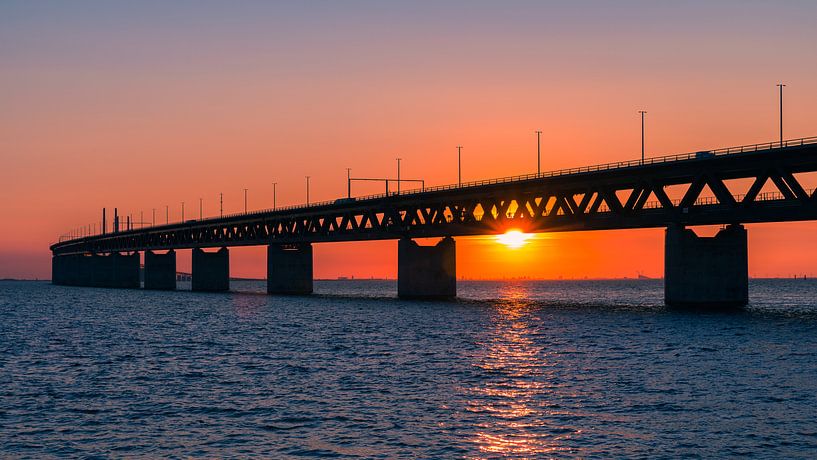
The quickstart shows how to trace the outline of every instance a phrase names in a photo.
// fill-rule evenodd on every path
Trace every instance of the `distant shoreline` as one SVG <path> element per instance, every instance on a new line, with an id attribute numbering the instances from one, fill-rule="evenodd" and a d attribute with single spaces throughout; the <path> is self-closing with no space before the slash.
<path id="1" fill-rule="evenodd" d="M 459 279 L 456 281 L 475 282 L 530 281 L 546 281 L 550 282 L 557 281 L 655 281 L 663 280 L 663 277 L 648 278 L 626 277 L 619 278 L 516 278 L 494 279 Z M 325 282 L 372 281 L 387 281 L 396 282 L 397 278 L 317 278 L 313 281 Z M 809 280 L 817 278 L 797 276 L 798 277 L 749 277 L 750 280 Z M 51 282 L 51 279 L 31 279 L 9 278 L 1 278 L 0 282 Z M 230 278 L 230 281 L 250 281 L 265 282 L 266 278 Z"/>

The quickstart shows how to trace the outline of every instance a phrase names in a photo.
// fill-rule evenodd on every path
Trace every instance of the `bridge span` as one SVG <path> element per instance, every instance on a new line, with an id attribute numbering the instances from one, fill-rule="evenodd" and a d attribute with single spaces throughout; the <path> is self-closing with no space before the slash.
<path id="1" fill-rule="evenodd" d="M 527 232 L 551 232 L 665 227 L 665 299 L 668 305 L 728 306 L 748 303 L 748 262 L 745 223 L 817 220 L 817 195 L 798 181 L 797 175 L 817 171 L 817 137 L 813 137 L 583 167 L 559 171 L 412 190 L 238 214 L 146 228 L 107 232 L 98 235 L 62 240 L 51 246 L 53 284 L 118 287 L 139 287 L 140 252 L 145 252 L 145 289 L 175 289 L 175 249 L 193 249 L 192 282 L 193 290 L 229 290 L 229 246 L 268 246 L 268 293 L 307 294 L 312 292 L 312 243 L 326 242 L 398 239 L 398 292 L 401 297 L 452 297 L 456 295 L 455 237 L 503 233 L 511 228 Z M 687 226 L 724 225 L 716 237 L 699 237 Z M 418 246 L 414 238 L 443 238 L 436 246 Z M 744 193 L 735 193 L 736 184 L 748 185 Z"/>

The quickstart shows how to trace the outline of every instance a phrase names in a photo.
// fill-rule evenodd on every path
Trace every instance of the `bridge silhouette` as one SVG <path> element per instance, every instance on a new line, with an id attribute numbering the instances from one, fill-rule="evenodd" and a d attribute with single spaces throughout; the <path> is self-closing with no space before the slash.
<path id="1" fill-rule="evenodd" d="M 51 246 L 54 284 L 120 287 L 140 287 L 133 279 L 134 265 L 138 274 L 139 253 L 145 251 L 145 288 L 175 289 L 175 249 L 193 249 L 192 281 L 194 290 L 229 290 L 229 246 L 268 246 L 268 293 L 308 294 L 312 292 L 312 243 L 329 242 L 398 239 L 398 294 L 402 297 L 452 297 L 456 295 L 455 236 L 501 234 L 511 228 L 527 232 L 552 232 L 666 227 L 665 254 L 665 300 L 668 305 L 714 306 L 745 305 L 748 301 L 748 263 L 745 223 L 817 220 L 817 197 L 812 189 L 805 189 L 795 175 L 817 171 L 817 137 L 812 137 L 582 167 L 557 171 L 417 189 L 264 210 L 121 231 L 116 221 L 113 232 L 63 240 Z M 725 225 L 713 238 L 698 237 L 688 226 Z M 436 246 L 418 246 L 414 238 L 442 237 Z M 752 183 L 744 193 L 735 193 L 730 189 L 740 182 Z M 670 198 L 672 188 L 683 190 L 678 196 Z M 762 191 L 768 182 L 778 190 Z M 206 252 L 205 248 L 218 248 L 218 252 Z"/>

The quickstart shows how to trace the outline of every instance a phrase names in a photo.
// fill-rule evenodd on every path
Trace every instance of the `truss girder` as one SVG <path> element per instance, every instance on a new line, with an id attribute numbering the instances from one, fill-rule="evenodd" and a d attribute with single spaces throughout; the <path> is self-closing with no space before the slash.
<path id="1" fill-rule="evenodd" d="M 130 231 L 60 243 L 52 246 L 53 253 L 103 252 L 334 241 L 343 241 L 502 233 L 510 228 L 539 232 L 648 227 L 659 227 L 674 223 L 689 225 L 742 223 L 817 219 L 817 197 L 795 178 L 795 174 L 817 171 L 817 145 L 771 151 L 596 172 L 432 192 L 401 195 L 287 211 L 276 211 Z M 732 179 L 753 179 L 745 195 L 739 196 L 724 182 Z M 685 192 L 673 200 L 667 192 L 668 186 L 687 186 Z M 762 194 L 763 187 L 773 185 L 779 192 Z M 707 186 L 711 192 L 707 197 L 701 194 Z"/>

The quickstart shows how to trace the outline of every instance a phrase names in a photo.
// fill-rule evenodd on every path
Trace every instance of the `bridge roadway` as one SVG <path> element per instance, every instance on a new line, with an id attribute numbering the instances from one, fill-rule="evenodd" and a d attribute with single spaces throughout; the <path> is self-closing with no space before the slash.
<path id="1" fill-rule="evenodd" d="M 62 241 L 52 245 L 55 284 L 135 287 L 132 266 L 140 251 L 145 251 L 146 287 L 175 288 L 165 273 L 160 284 L 148 283 L 160 259 L 175 272 L 175 249 L 193 249 L 193 289 L 198 290 L 224 290 L 229 288 L 229 246 L 268 245 L 268 289 L 270 293 L 307 293 L 312 291 L 312 243 L 339 241 L 398 239 L 398 291 L 402 297 L 448 297 L 456 295 L 455 244 L 452 237 L 503 233 L 512 228 L 527 232 L 548 232 L 666 227 L 665 292 L 668 305 L 742 305 L 748 301 L 748 270 L 745 223 L 817 220 L 817 196 L 802 185 L 795 175 L 817 171 L 817 137 L 650 158 L 550 172 L 331 201 L 116 232 Z M 722 224 L 726 227 L 714 238 L 698 237 L 686 226 Z M 413 238 L 443 237 L 438 246 L 417 246 Z M 749 188 L 740 195 L 729 189 L 742 182 Z M 123 263 L 130 268 L 124 276 L 118 274 Z M 775 192 L 762 191 L 767 183 L 774 185 Z M 220 248 L 218 252 L 205 252 L 202 248 Z M 154 252 L 170 250 L 167 255 Z"/>

